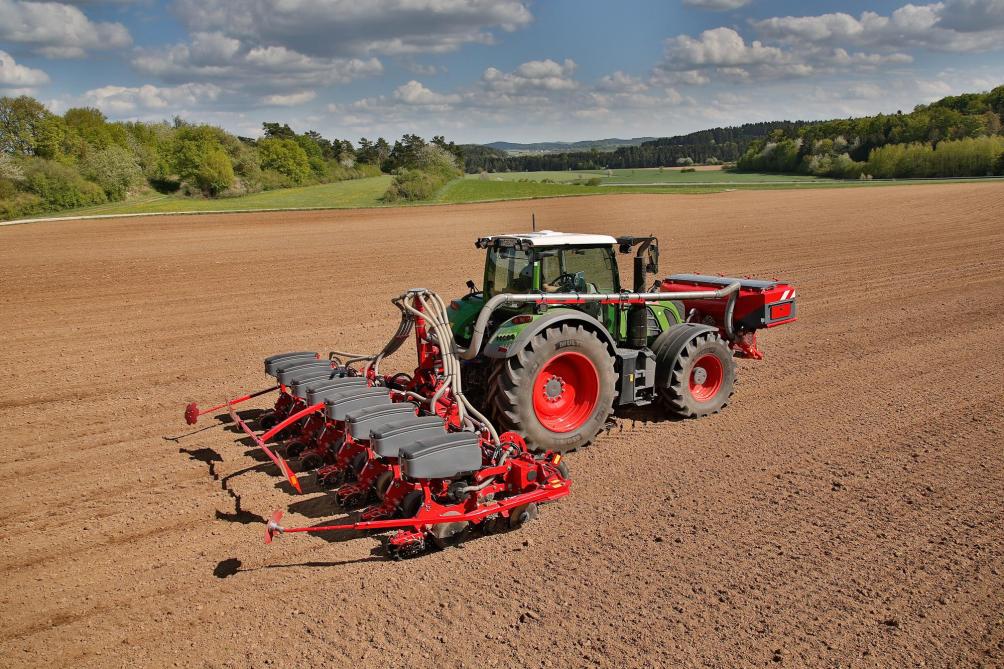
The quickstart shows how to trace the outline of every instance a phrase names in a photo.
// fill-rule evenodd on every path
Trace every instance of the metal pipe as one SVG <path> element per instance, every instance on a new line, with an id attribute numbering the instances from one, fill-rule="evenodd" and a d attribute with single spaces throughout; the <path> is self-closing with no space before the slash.
<path id="1" fill-rule="evenodd" d="M 473 485 L 465 486 L 459 489 L 459 493 L 466 494 L 472 492 L 476 492 L 482 490 L 494 482 L 496 477 L 493 476 L 486 479 L 480 483 Z"/>
<path id="2" fill-rule="evenodd" d="M 731 342 L 734 342 L 736 338 L 733 323 L 733 315 L 735 303 L 739 292 L 734 292 L 729 297 L 723 316 L 723 323 L 727 339 Z"/>
<path id="3" fill-rule="evenodd" d="M 702 299 L 720 299 L 738 293 L 742 284 L 737 281 L 720 289 L 713 291 L 693 291 L 640 293 L 630 292 L 587 294 L 583 293 L 568 293 L 498 294 L 487 301 L 479 314 L 474 327 L 470 344 L 467 349 L 458 349 L 459 357 L 464 360 L 472 360 L 480 351 L 488 321 L 495 310 L 505 303 L 526 304 L 553 304 L 558 307 L 564 303 L 576 304 L 607 301 L 623 304 L 628 304 L 633 301 L 642 300 L 646 302 L 655 302 L 673 300 Z M 727 327 L 731 329 L 731 323 Z"/>

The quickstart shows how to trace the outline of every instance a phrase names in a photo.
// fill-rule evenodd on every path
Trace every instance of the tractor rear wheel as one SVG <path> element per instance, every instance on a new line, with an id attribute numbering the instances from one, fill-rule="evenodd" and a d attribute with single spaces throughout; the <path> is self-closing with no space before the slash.
<path id="1" fill-rule="evenodd" d="M 616 389 L 614 361 L 605 344 L 596 334 L 580 326 L 568 324 L 544 330 L 532 338 L 525 348 L 512 357 L 497 361 L 488 386 L 488 405 L 494 419 L 501 429 L 515 431 L 524 436 L 530 450 L 566 452 L 588 445 L 603 428 L 612 412 Z"/>
<path id="2" fill-rule="evenodd" d="M 687 418 L 699 417 L 716 413 L 726 406 L 733 393 L 736 379 L 736 367 L 732 351 L 714 329 L 684 325 L 676 325 L 663 333 L 652 345 L 657 357 L 657 385 L 662 404 L 668 412 Z"/>

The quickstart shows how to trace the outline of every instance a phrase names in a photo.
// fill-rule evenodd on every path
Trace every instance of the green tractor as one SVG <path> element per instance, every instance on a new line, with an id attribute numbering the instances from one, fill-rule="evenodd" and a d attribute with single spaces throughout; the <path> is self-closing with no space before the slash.
<path id="1" fill-rule="evenodd" d="M 541 231 L 479 238 L 475 245 L 487 251 L 482 291 L 468 280 L 469 294 L 450 303 L 447 316 L 457 344 L 465 347 L 461 369 L 464 389 L 474 404 L 482 407 L 499 428 L 520 433 L 532 449 L 566 452 L 588 445 L 607 425 L 616 408 L 658 403 L 667 414 L 689 418 L 720 412 L 732 396 L 736 378 L 735 354 L 761 358 L 755 339 L 756 330 L 795 321 L 794 288 L 781 282 L 698 275 L 675 275 L 648 285 L 648 276 L 658 273 L 659 241 L 653 236 L 626 237 Z M 633 254 L 633 286 L 627 291 L 621 285 L 617 254 Z"/>

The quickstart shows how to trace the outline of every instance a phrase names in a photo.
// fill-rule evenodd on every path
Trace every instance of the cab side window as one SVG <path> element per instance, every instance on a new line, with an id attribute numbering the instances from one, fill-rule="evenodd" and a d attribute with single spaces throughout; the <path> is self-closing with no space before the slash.
<path id="1" fill-rule="evenodd" d="M 518 293 L 530 291 L 533 286 L 533 267 L 527 252 L 510 247 L 508 248 L 494 248 L 490 251 L 486 274 L 485 288 L 487 295 L 492 295 L 504 293 Z"/>

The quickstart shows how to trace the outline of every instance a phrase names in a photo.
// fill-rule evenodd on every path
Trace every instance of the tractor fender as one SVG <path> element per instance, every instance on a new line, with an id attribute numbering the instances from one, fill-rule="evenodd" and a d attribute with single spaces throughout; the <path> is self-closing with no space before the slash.
<path id="1" fill-rule="evenodd" d="M 670 372 L 677 356 L 687 342 L 699 335 L 711 331 L 717 332 L 718 328 L 713 326 L 699 323 L 689 323 L 685 322 L 673 325 L 658 336 L 652 344 L 651 348 L 656 358 L 656 387 L 665 387 L 668 383 Z"/>
<path id="2" fill-rule="evenodd" d="M 512 324 L 513 318 L 500 325 L 491 338 L 484 346 L 483 355 L 488 358 L 497 359 L 505 359 L 513 356 L 524 348 L 534 336 L 546 329 L 563 323 L 572 322 L 579 322 L 587 329 L 596 333 L 608 346 L 612 355 L 616 348 L 616 342 L 600 321 L 588 314 L 572 309 L 548 310 L 550 311 L 535 317 L 530 323 L 523 325 Z"/>

